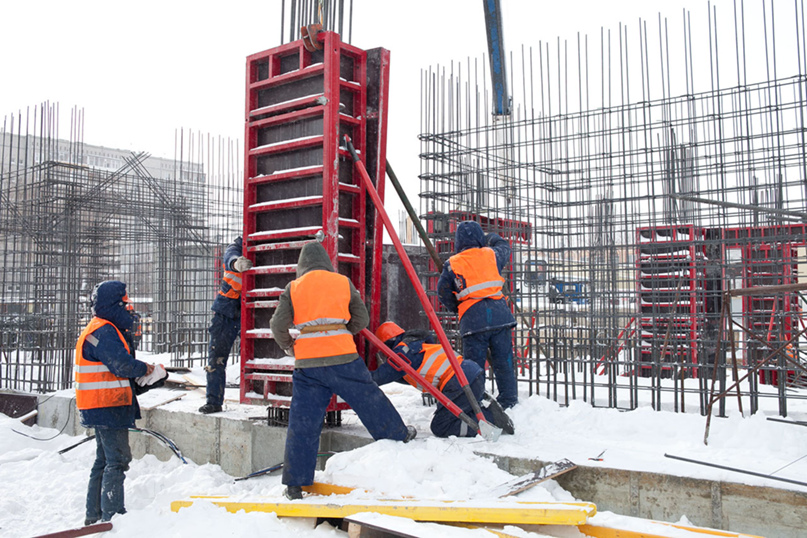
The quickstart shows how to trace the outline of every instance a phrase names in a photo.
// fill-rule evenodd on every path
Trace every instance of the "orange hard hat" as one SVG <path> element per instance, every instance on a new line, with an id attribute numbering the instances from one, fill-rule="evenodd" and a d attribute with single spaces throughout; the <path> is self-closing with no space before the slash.
<path id="1" fill-rule="evenodd" d="M 393 322 L 388 321 L 380 325 L 374 334 L 383 342 L 387 342 L 386 341 L 406 332 L 402 328 Z"/>

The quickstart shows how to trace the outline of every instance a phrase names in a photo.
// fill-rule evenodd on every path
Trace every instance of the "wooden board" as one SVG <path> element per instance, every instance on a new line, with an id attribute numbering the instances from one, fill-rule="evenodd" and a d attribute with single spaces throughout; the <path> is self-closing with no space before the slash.
<path id="1" fill-rule="evenodd" d="M 343 519 L 348 525 L 348 538 L 429 538 L 434 536 L 434 529 L 418 529 L 413 526 L 419 524 L 408 519 L 400 521 L 401 518 L 396 518 L 388 516 L 383 516 L 379 517 L 374 514 L 356 514 Z"/>
<path id="2" fill-rule="evenodd" d="M 71 538 L 90 535 L 111 530 L 114 526 L 109 521 L 86 526 L 37 536 L 33 538 Z"/>
<path id="3" fill-rule="evenodd" d="M 376 514 L 362 513 L 344 518 L 344 522 L 348 523 L 348 538 L 431 538 L 451 533 L 449 527 L 459 527 L 469 529 L 480 529 L 500 538 L 517 538 L 525 536 L 523 532 L 517 534 L 507 533 L 497 528 L 461 523 L 449 523 L 417 522 L 407 519 Z"/>
<path id="4" fill-rule="evenodd" d="M 553 479 L 578 467 L 568 459 L 563 459 L 547 465 L 536 471 L 526 474 L 500 485 L 490 491 L 489 495 L 493 497 L 505 497 L 519 493 L 549 479 Z"/>
<path id="5" fill-rule="evenodd" d="M 641 523 L 642 531 L 585 524 L 578 526 L 578 530 L 584 535 L 593 538 L 669 538 L 673 537 L 680 538 L 690 535 L 694 538 L 702 536 L 733 538 L 763 538 L 758 536 L 701 527 L 695 527 L 637 518 L 630 518 Z M 651 531 L 647 530 L 656 527 Z"/>

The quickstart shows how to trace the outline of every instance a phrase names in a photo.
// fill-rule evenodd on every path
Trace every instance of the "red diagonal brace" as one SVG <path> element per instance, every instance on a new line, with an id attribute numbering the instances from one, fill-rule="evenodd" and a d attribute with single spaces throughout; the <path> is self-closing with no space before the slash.
<path id="1" fill-rule="evenodd" d="M 479 431 L 479 427 L 477 423 L 441 392 L 424 378 L 404 360 L 393 351 L 371 332 L 367 329 L 364 329 L 359 333 L 366 338 L 377 348 L 388 357 L 388 359 L 397 369 L 401 369 L 407 374 L 417 380 L 420 385 L 452 413 L 468 425 L 475 431 Z"/>
<path id="2" fill-rule="evenodd" d="M 488 438 L 483 432 L 482 424 L 486 425 L 485 430 L 497 429 L 485 420 L 482 410 L 471 389 L 452 348 L 411 262 L 402 244 L 398 238 L 394 228 L 384 208 L 381 200 L 363 163 L 358 156 L 349 136 L 344 134 L 344 140 L 363 181 L 367 191 L 386 228 L 411 282 L 444 351 L 451 364 L 467 398 L 470 402 L 480 427 L 477 431 L 481 436 Z"/>

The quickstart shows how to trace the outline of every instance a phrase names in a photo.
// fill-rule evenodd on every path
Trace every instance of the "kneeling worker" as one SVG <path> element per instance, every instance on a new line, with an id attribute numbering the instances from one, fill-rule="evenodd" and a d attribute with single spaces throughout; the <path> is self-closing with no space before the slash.
<path id="1" fill-rule="evenodd" d="M 430 383 L 437 388 L 466 414 L 473 417 L 475 413 L 457 378 L 445 352 L 432 332 L 418 329 L 406 331 L 393 322 L 388 321 L 379 326 L 375 335 L 396 353 L 405 357 L 413 368 Z M 483 415 L 490 422 L 507 434 L 514 434 L 513 423 L 499 403 L 484 391 L 485 375 L 481 367 L 473 361 L 465 360 L 458 356 L 462 370 L 476 399 L 481 403 Z M 444 406 L 438 402 L 438 408 L 433 417 L 430 427 L 433 434 L 438 437 L 473 437 L 477 433 Z M 371 373 L 374 381 L 380 386 L 392 382 L 406 382 L 424 391 L 413 377 L 385 362 Z"/>

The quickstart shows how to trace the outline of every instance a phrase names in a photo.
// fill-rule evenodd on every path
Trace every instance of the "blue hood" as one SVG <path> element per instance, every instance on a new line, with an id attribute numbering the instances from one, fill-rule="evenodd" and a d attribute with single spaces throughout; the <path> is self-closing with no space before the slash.
<path id="1" fill-rule="evenodd" d="M 119 281 L 111 280 L 99 283 L 93 291 L 91 299 L 91 306 L 93 315 L 111 322 L 122 332 L 130 329 L 133 323 L 133 318 L 125 307 L 124 297 L 126 296 L 126 284 Z"/>
<path id="2" fill-rule="evenodd" d="M 462 221 L 458 226 L 455 235 L 455 250 L 458 253 L 470 248 L 480 248 L 485 246 L 485 234 L 478 222 L 472 221 Z"/>

